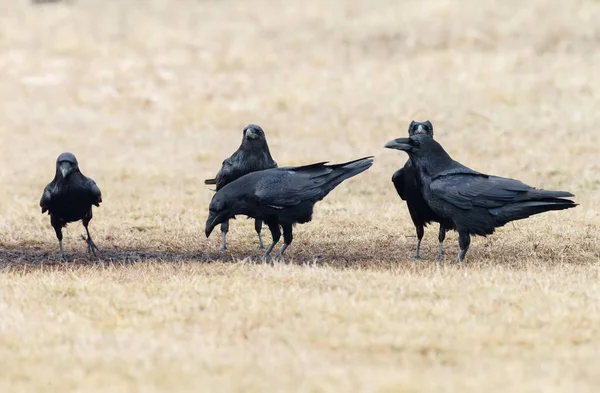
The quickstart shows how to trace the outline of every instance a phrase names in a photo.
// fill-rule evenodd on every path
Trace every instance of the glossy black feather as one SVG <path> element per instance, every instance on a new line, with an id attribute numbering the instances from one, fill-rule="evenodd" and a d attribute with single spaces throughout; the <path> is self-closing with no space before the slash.
<path id="1" fill-rule="evenodd" d="M 459 233 L 461 248 L 458 261 L 462 260 L 469 246 L 471 234 L 486 236 L 493 233 L 496 227 L 500 227 L 511 221 L 523 219 L 547 211 L 568 209 L 577 206 L 573 201 L 563 198 L 572 197 L 571 193 L 563 191 L 551 191 L 534 188 L 517 180 L 479 173 L 453 160 L 440 145 L 428 135 L 416 135 L 409 138 L 402 138 L 391 141 L 387 145 L 407 152 L 416 171 L 419 187 L 426 203 L 442 220 L 448 220 Z"/>
<path id="2" fill-rule="evenodd" d="M 211 185 L 216 185 L 217 192 L 226 185 L 244 175 L 252 172 L 277 167 L 277 163 L 272 158 L 266 139 L 264 132 L 260 126 L 251 124 L 244 128 L 242 141 L 239 148 L 229 157 L 223 161 L 221 168 L 214 179 L 206 179 L 204 184 Z M 256 137 L 254 140 L 249 138 L 250 134 Z"/>
<path id="3" fill-rule="evenodd" d="M 368 157 L 346 163 L 334 165 L 328 165 L 321 163 L 298 167 L 288 167 L 269 169 L 247 174 L 221 188 L 214 196 L 209 207 L 209 215 L 206 225 L 206 235 L 209 236 L 214 226 L 238 214 L 242 214 L 265 221 L 269 227 L 274 238 L 273 246 L 279 239 L 279 225 L 283 226 L 285 244 L 290 245 L 292 237 L 292 225 L 298 223 L 305 223 L 311 221 L 315 203 L 321 200 L 330 192 L 343 181 L 368 169 L 373 163 L 372 157 Z"/>

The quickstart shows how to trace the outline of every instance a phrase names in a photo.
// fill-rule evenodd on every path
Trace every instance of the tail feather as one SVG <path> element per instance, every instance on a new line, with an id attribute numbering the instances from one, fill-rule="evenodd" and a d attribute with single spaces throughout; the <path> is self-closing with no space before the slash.
<path id="1" fill-rule="evenodd" d="M 524 200 L 542 200 L 551 199 L 566 198 L 575 197 L 572 193 L 565 191 L 554 191 L 539 189 L 530 189 L 525 195 Z"/>
<path id="2" fill-rule="evenodd" d="M 333 170 L 329 173 L 324 175 L 323 176 L 328 178 L 322 188 L 326 195 L 328 193 L 344 181 L 365 171 L 373 165 L 373 157 L 369 156 L 356 160 L 345 163 L 328 166 Z"/>
<path id="3" fill-rule="evenodd" d="M 216 178 L 214 179 L 206 179 L 204 182 L 204 184 L 209 185 L 216 185 L 217 181 Z"/>
<path id="4" fill-rule="evenodd" d="M 527 218 L 533 215 L 542 213 L 553 210 L 562 210 L 572 208 L 578 206 L 574 201 L 557 198 L 547 198 L 549 199 L 532 200 L 510 204 L 497 208 L 489 210 L 491 214 L 495 216 L 497 225 L 501 226 L 511 221 L 523 219 Z"/>

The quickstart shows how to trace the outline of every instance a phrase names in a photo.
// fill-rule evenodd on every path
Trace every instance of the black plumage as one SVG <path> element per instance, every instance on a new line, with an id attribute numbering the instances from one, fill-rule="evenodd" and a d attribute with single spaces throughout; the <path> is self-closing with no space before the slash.
<path id="1" fill-rule="evenodd" d="M 550 191 L 533 188 L 517 180 L 483 174 L 475 171 L 453 160 L 446 152 L 439 143 L 429 136 L 424 134 L 392 140 L 384 147 L 402 150 L 408 153 L 416 171 L 418 183 L 426 203 L 439 217 L 452 223 L 453 228 L 458 231 L 460 251 L 456 260 L 457 263 L 463 260 L 470 245 L 470 234 L 485 236 L 492 234 L 496 228 L 502 226 L 511 221 L 527 218 L 532 215 L 552 210 L 562 210 L 577 206 L 573 201 L 562 198 L 573 197 L 571 193 L 563 191 Z"/>
<path id="2" fill-rule="evenodd" d="M 440 223 L 438 238 L 439 242 L 439 250 L 437 258 L 439 261 L 443 255 L 443 243 L 447 230 L 452 229 L 452 224 L 446 220 L 445 222 L 428 206 L 423 197 L 416 176 L 416 172 L 411 160 L 409 158 L 404 166 L 393 174 L 392 181 L 397 192 L 401 199 L 406 201 L 410 215 L 416 230 L 417 238 L 417 244 L 414 258 L 420 259 L 420 249 L 425 227 L 432 222 Z M 430 135 L 433 139 L 433 127 L 430 121 L 428 120 L 424 122 L 418 122 L 412 121 L 409 126 L 409 136 L 421 134 Z"/>
<path id="3" fill-rule="evenodd" d="M 51 218 L 51 224 L 59 241 L 59 255 L 62 260 L 66 260 L 62 244 L 62 228 L 71 222 L 81 220 L 87 234 L 87 238 L 83 237 L 88 246 L 88 252 L 96 255 L 97 248 L 90 235 L 88 226 L 92 216 L 92 205 L 98 206 L 102 202 L 101 191 L 94 181 L 81 173 L 76 157 L 71 153 L 66 152 L 61 154 L 56 161 L 56 171 L 54 179 L 45 187 L 40 203 L 42 213 L 48 212 Z"/>
<path id="4" fill-rule="evenodd" d="M 216 185 L 217 192 L 226 185 L 246 174 L 253 172 L 277 167 L 277 163 L 273 159 L 270 152 L 263 129 L 259 126 L 254 124 L 249 124 L 244 128 L 242 141 L 240 147 L 228 158 L 224 160 L 221 168 L 214 179 L 209 179 L 205 180 L 205 184 L 210 185 Z M 226 250 L 226 238 L 229 227 L 229 220 L 225 220 L 221 225 L 222 239 L 222 251 Z M 255 223 L 255 229 L 259 238 L 259 248 L 264 249 L 261 233 L 262 225 L 262 220 L 256 218 Z"/>
<path id="5" fill-rule="evenodd" d="M 328 193 L 345 180 L 359 174 L 372 166 L 373 161 L 371 156 L 357 160 L 337 165 L 328 165 L 324 162 L 305 166 L 270 169 L 247 174 L 223 187 L 214 195 L 209 208 L 209 216 L 206 223 L 206 237 L 210 235 L 215 226 L 238 214 L 243 214 L 253 218 L 263 220 L 269 228 L 274 240 L 263 255 L 268 260 L 270 253 L 281 237 L 280 226 L 283 230 L 284 243 L 276 258 L 280 258 L 293 240 L 292 226 L 297 223 L 305 223 L 311 221 L 315 203 L 323 199 Z"/>

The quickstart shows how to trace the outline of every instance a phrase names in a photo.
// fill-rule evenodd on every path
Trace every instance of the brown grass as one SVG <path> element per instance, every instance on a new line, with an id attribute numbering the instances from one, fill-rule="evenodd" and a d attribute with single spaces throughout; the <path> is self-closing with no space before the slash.
<path id="1" fill-rule="evenodd" d="M 148 0 L 142 3 L 83 0 L 33 7 L 26 2 L 6 3 L 0 16 L 0 168 L 0 392 L 64 391 L 304 391 L 308 392 L 537 391 L 595 391 L 600 384 L 600 274 L 600 176 L 600 53 L 600 1 L 410 1 L 382 0 L 236 1 Z M 410 260 L 416 240 L 408 213 L 392 188 L 391 174 L 406 161 L 406 155 L 381 148 L 387 140 L 406 134 L 407 122 L 428 118 L 434 123 L 437 138 L 456 159 L 480 171 L 518 178 L 537 187 L 572 190 L 580 207 L 507 225 L 490 238 L 475 238 L 464 266 L 450 264 L 457 251 L 456 233 L 446 240 L 447 259 L 440 265 Z M 245 123 L 262 124 L 279 165 L 294 165 L 326 160 L 337 162 L 374 154 L 377 162 L 369 171 L 343 184 L 317 206 L 313 223 L 297 226 L 287 262 L 270 267 L 259 263 L 251 220 L 232 221 L 229 254 L 218 254 L 219 236 L 202 237 L 211 192 L 202 183 L 238 145 Z M 65 230 L 65 247 L 73 263 L 57 263 L 57 243 L 47 217 L 40 214 L 38 203 L 43 187 L 52 178 L 56 156 L 64 150 L 76 153 L 83 172 L 97 181 L 105 199 L 90 226 L 103 255 L 97 260 L 86 257 L 80 223 Z M 429 228 L 423 246 L 424 256 L 435 256 L 437 229 Z"/>

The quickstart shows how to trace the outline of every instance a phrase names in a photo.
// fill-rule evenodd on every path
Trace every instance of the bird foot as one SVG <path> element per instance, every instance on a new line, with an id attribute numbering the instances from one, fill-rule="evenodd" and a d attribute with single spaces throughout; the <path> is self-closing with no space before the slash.
<path id="1" fill-rule="evenodd" d="M 267 264 L 273 264 L 273 259 L 270 255 L 266 255 L 266 254 L 262 256 L 262 258 L 263 262 Z"/>
<path id="2" fill-rule="evenodd" d="M 418 254 L 416 254 L 411 257 L 415 260 L 423 260 L 426 259 L 422 257 Z"/>
<path id="3" fill-rule="evenodd" d="M 227 248 L 225 247 L 221 247 L 219 250 L 219 252 L 223 253 L 226 252 L 227 252 Z"/>
<path id="4" fill-rule="evenodd" d="M 69 260 L 65 254 L 61 252 L 60 254 L 59 252 L 59 258 L 60 262 L 69 262 Z"/>
<path id="5" fill-rule="evenodd" d="M 87 244 L 87 246 L 88 254 L 92 255 L 93 254 L 95 258 L 97 256 L 96 251 L 100 252 L 98 248 L 92 240 L 91 238 L 87 238 L 83 235 L 82 234 L 82 238 Z"/>
<path id="6" fill-rule="evenodd" d="M 264 244 L 260 243 L 258 247 L 258 249 L 263 250 L 261 249 L 265 249 L 265 248 Z"/>
<path id="7" fill-rule="evenodd" d="M 438 254 L 436 258 L 435 259 L 436 262 L 441 262 L 443 259 L 443 254 Z"/>

